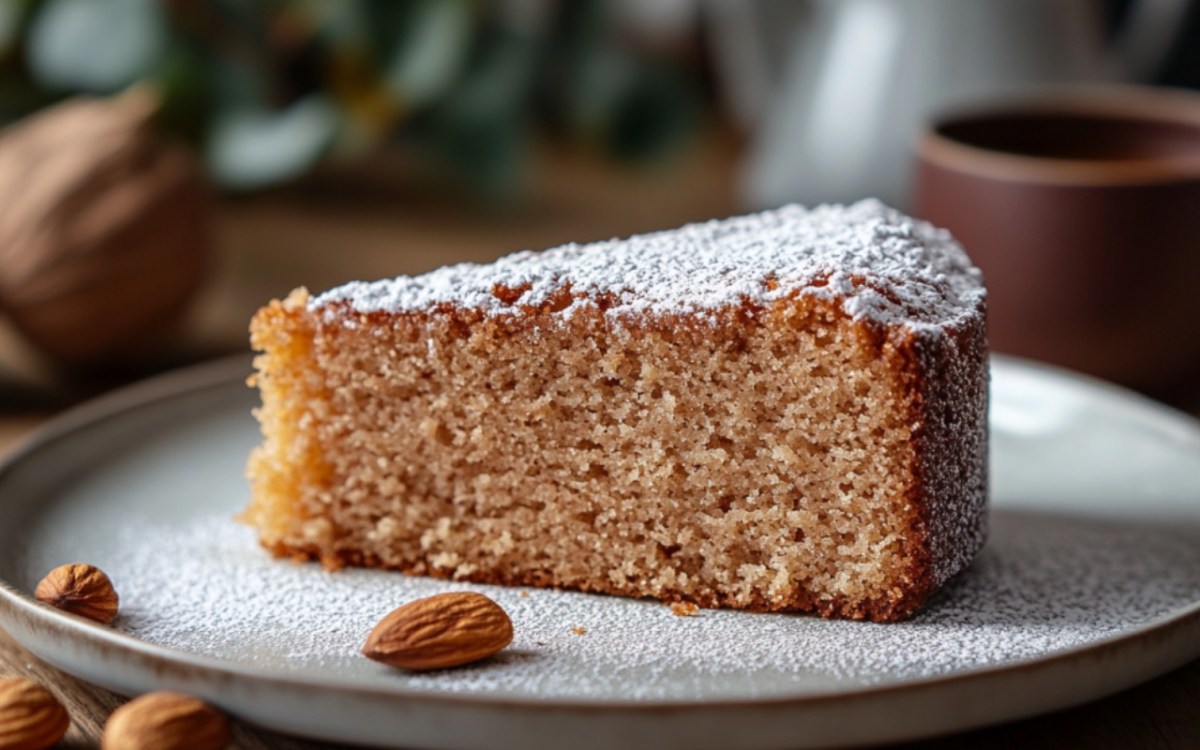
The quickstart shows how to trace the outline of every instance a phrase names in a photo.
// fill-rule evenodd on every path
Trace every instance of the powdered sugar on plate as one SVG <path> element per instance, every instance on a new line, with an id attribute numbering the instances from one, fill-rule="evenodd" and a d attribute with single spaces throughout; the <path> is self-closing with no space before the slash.
<path id="1" fill-rule="evenodd" d="M 130 527 L 105 566 L 120 583 L 124 607 L 116 626 L 140 639 L 175 650 L 251 664 L 275 671 L 303 673 L 445 693 L 604 700 L 695 700 L 762 697 L 828 692 L 970 671 L 1049 655 L 1121 634 L 1200 599 L 1200 544 L 1165 530 L 1015 511 L 995 513 L 992 539 L 973 567 L 954 581 L 913 621 L 896 624 L 825 621 L 808 617 L 707 610 L 683 618 L 661 603 L 558 591 L 449 583 L 379 571 L 351 570 L 329 573 L 316 566 L 271 559 L 255 545 L 252 532 L 223 514 L 209 514 L 185 526 L 178 523 Z M 516 634 L 513 644 L 498 657 L 465 669 L 412 675 L 366 661 L 357 652 L 379 617 L 405 601 L 447 590 L 479 590 L 495 599 L 512 615 Z"/>
<path id="2" fill-rule="evenodd" d="M 575 302 L 553 314 L 568 317 L 584 307 L 595 307 L 604 296 L 605 316 L 616 322 L 639 316 L 690 315 L 702 320 L 715 310 L 743 304 L 764 305 L 797 294 L 838 298 L 849 316 L 919 329 L 956 323 L 963 316 L 978 315 L 984 292 L 980 273 L 946 231 L 906 216 L 871 199 L 848 206 L 821 206 L 810 210 L 795 205 L 751 215 L 688 225 L 679 229 L 583 245 L 571 244 L 540 252 L 521 251 L 487 265 L 459 263 L 424 275 L 342 285 L 311 300 L 309 309 L 326 311 L 331 318 L 353 324 L 344 307 L 359 313 L 419 311 L 448 303 L 497 315 L 511 314 L 526 305 L 539 306 L 568 287 Z"/>
<path id="3" fill-rule="evenodd" d="M 309 682 L 309 697 L 344 685 L 424 696 L 503 697 L 528 702 L 752 701 L 769 697 L 829 695 L 1063 655 L 1113 638 L 1127 638 L 1163 669 L 1197 653 L 1184 639 L 1192 631 L 1200 610 L 1200 433 L 1192 421 L 1099 385 L 1000 360 L 993 365 L 993 510 L 991 539 L 970 570 L 952 580 L 915 619 L 894 625 L 824 621 L 807 617 L 700 610 L 695 617 L 679 617 L 661 603 L 529 588 L 474 586 L 350 568 L 333 575 L 316 566 L 271 559 L 234 518 L 249 494 L 242 474 L 246 454 L 260 438 L 249 414 L 254 395 L 242 384 L 244 364 L 222 376 L 221 385 L 186 391 L 79 426 L 27 456 L 0 477 L 0 576 L 28 595 L 46 571 L 73 559 L 91 562 L 110 573 L 119 591 L 123 608 L 113 627 L 137 640 L 167 648 L 166 662 L 183 655 L 202 655 L 243 673 L 294 676 Z M 483 590 L 512 614 L 516 641 L 495 658 L 467 668 L 414 676 L 367 660 L 358 654 L 374 622 L 396 605 L 449 588 Z M 1146 672 L 1123 675 L 1129 660 L 1084 654 L 1067 662 L 1085 684 L 1053 687 L 1064 701 L 1094 697 L 1092 682 L 1128 685 Z M 147 690 L 164 686 L 161 679 L 119 678 Z M 1166 620 L 1189 618 L 1192 630 L 1159 627 Z M 102 644 L 105 659 L 114 653 L 111 641 Z"/>

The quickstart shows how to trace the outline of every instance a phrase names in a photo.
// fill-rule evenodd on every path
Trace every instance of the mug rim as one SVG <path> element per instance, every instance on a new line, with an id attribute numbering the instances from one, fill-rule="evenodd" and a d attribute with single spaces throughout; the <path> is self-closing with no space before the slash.
<path id="1" fill-rule="evenodd" d="M 1051 157 L 1017 153 L 970 144 L 944 134 L 941 130 L 955 123 L 1005 116 L 1036 115 L 1083 115 L 1118 117 L 1123 120 L 1173 124 L 1194 127 L 1200 145 L 1200 94 L 1190 90 L 1131 85 L 1069 85 L 1040 89 L 1036 92 L 966 105 L 938 113 L 925 126 L 915 147 L 918 161 L 953 171 L 1009 181 L 1065 185 L 1118 185 L 1175 182 L 1200 179 L 1200 147 L 1195 154 L 1128 159 Z"/>

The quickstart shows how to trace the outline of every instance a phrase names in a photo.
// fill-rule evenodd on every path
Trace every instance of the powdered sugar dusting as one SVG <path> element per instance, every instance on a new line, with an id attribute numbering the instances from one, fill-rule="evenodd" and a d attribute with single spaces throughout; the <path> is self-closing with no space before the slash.
<path id="1" fill-rule="evenodd" d="M 1167 530 L 1014 511 L 996 512 L 991 542 L 970 570 L 953 581 L 916 619 L 898 624 L 824 621 L 807 617 L 701 610 L 696 617 L 679 617 L 662 603 L 566 592 L 449 583 L 379 571 L 345 570 L 331 575 L 318 567 L 269 559 L 254 543 L 252 532 L 222 514 L 203 515 L 190 524 L 130 525 L 104 567 L 120 583 L 124 609 L 115 626 L 149 642 L 184 651 L 284 671 L 448 693 L 601 700 L 694 700 L 826 692 L 963 672 L 1042 656 L 1106 639 L 1200 600 L 1200 548 L 1195 539 Z M 516 634 L 513 644 L 497 658 L 465 669 L 417 675 L 386 669 L 357 655 L 368 631 L 383 614 L 407 600 L 447 590 L 479 590 L 496 599 L 513 617 Z"/>
<path id="2" fill-rule="evenodd" d="M 952 324 L 963 316 L 975 314 L 984 294 L 980 274 L 948 233 L 869 199 L 849 206 L 821 206 L 810 210 L 793 205 L 752 215 L 688 225 L 679 229 L 584 245 L 571 244 L 540 252 L 520 251 L 489 265 L 463 264 L 445 267 L 421 276 L 345 284 L 310 300 L 310 307 L 340 317 L 339 301 L 358 312 L 423 310 L 448 303 L 497 315 L 511 314 L 526 305 L 537 307 L 568 288 L 575 301 L 555 314 L 567 317 L 605 297 L 606 317 L 616 322 L 640 316 L 693 315 L 702 319 L 716 310 L 745 303 L 764 305 L 799 294 L 838 298 L 850 317 L 919 328 Z"/>

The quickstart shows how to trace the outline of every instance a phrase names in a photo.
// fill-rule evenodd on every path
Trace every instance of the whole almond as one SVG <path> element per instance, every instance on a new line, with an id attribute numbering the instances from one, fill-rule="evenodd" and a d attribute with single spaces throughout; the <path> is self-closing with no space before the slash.
<path id="1" fill-rule="evenodd" d="M 116 617 L 119 607 L 119 599 L 108 576 L 98 568 L 90 564 L 74 563 L 60 566 L 51 571 L 39 583 L 34 591 L 36 598 L 58 609 L 105 624 L 109 623 Z"/>
<path id="2" fill-rule="evenodd" d="M 384 617 L 371 632 L 362 652 L 368 658 L 408 670 L 429 670 L 453 667 L 480 660 L 498 652 L 512 642 L 513 628 L 509 616 L 496 602 L 481 594 L 469 592 L 452 592 L 412 601 L 396 609 Z"/>
<path id="3" fill-rule="evenodd" d="M 22 678 L 0 679 L 0 747 L 4 750 L 44 750 L 53 746 L 61 740 L 70 726 L 70 719 L 65 709 L 51 693 L 36 683 Z"/>
<path id="4" fill-rule="evenodd" d="M 112 713 L 105 727 L 102 739 L 102 750 L 221 750 L 229 745 L 231 738 L 228 722 L 223 715 L 201 700 L 184 694 L 169 692 L 156 692 L 146 694 L 125 704 Z"/>

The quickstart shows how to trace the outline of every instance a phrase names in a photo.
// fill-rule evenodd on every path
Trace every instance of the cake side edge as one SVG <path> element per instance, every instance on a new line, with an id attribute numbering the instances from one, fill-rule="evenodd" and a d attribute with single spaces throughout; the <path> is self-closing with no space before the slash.
<path id="1" fill-rule="evenodd" d="M 897 347 L 897 358 L 913 393 L 910 412 L 915 429 L 910 503 L 917 510 L 914 520 L 917 533 L 923 539 L 909 574 L 914 588 L 897 607 L 913 614 L 949 580 L 969 567 L 986 542 L 988 525 L 988 397 L 989 367 L 986 337 L 986 299 L 981 299 L 975 313 L 964 324 L 938 332 L 908 333 Z"/>
<path id="2" fill-rule="evenodd" d="M 300 486 L 328 486 L 331 469 L 322 459 L 321 448 L 308 432 L 307 423 L 311 419 L 310 410 L 320 410 L 329 400 L 317 380 L 305 374 L 315 363 L 312 351 L 316 321 L 307 311 L 308 291 L 302 287 L 294 290 L 284 300 L 274 300 L 255 313 L 250 326 L 252 347 L 258 352 L 254 359 L 255 372 L 246 382 L 260 393 L 261 404 L 252 412 L 259 424 L 263 441 L 252 449 L 244 469 L 251 490 L 250 500 L 236 519 L 254 528 L 264 545 L 281 541 L 307 520 L 297 500 Z"/>

